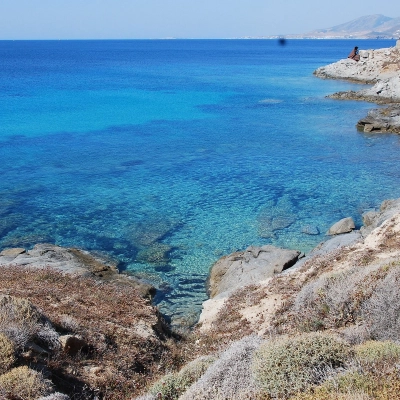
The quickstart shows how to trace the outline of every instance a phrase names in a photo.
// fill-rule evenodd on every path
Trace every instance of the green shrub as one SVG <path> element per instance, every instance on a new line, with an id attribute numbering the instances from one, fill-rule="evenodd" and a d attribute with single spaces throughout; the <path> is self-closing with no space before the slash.
<path id="1" fill-rule="evenodd" d="M 214 361 L 214 357 L 201 357 L 188 364 L 177 373 L 172 373 L 165 376 L 154 384 L 150 389 L 150 393 L 160 399 L 171 400 L 177 399 L 196 381 L 201 377 L 209 366 Z"/>
<path id="2" fill-rule="evenodd" d="M 256 352 L 253 359 L 253 371 L 256 382 L 265 393 L 273 397 L 277 397 L 288 396 L 304 390 L 310 385 L 318 383 L 324 379 L 324 371 L 328 368 L 334 368 L 342 366 L 348 358 L 350 354 L 350 347 L 339 339 L 332 335 L 317 333 L 309 333 L 294 337 L 282 337 L 273 341 L 263 344 Z"/>
<path id="3" fill-rule="evenodd" d="M 12 365 L 15 361 L 15 348 L 14 343 L 7 338 L 4 334 L 0 333 L 0 374 L 6 372 Z"/>
<path id="4" fill-rule="evenodd" d="M 0 376 L 0 386 L 7 394 L 7 398 L 21 398 L 25 400 L 34 400 L 41 396 L 49 394 L 52 388 L 50 382 L 44 379 L 42 374 L 31 369 L 25 366 L 15 368 Z"/>
<path id="5" fill-rule="evenodd" d="M 370 365 L 379 364 L 383 362 L 389 362 L 394 363 L 400 359 L 400 345 L 395 343 L 391 341 L 368 341 L 355 347 L 355 353 L 362 365 Z"/>

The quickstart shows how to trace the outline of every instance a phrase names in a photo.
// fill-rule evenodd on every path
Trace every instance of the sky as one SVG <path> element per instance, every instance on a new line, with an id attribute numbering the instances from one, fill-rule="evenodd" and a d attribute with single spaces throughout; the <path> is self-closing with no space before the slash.
<path id="1" fill-rule="evenodd" d="M 0 40 L 35 39 L 143 39 L 166 38 L 222 38 L 255 37 L 303 33 L 322 28 L 328 28 L 366 15 L 381 14 L 390 17 L 400 17 L 400 1 L 387 0 L 220 0 L 0 0 Z"/>

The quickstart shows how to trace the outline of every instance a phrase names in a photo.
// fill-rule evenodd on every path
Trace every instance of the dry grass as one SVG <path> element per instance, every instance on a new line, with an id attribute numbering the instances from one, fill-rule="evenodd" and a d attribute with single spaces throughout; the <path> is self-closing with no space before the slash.
<path id="1" fill-rule="evenodd" d="M 73 357 L 53 349 L 47 359 L 38 359 L 34 354 L 26 361 L 21 355 L 18 362 L 23 363 L 27 361 L 34 366 L 43 365 L 52 372 L 52 379 L 59 391 L 70 394 L 75 399 L 87 399 L 96 396 L 109 399 L 125 399 L 136 394 L 152 380 L 158 377 L 166 370 L 175 369 L 183 364 L 182 354 L 176 350 L 176 341 L 167 338 L 169 333 L 161 322 L 157 310 L 132 287 L 115 283 L 102 283 L 97 280 L 61 274 L 52 270 L 31 270 L 19 267 L 2 268 L 2 278 L 0 282 L 0 293 L 4 293 L 7 297 L 16 296 L 28 300 L 20 300 L 19 316 L 26 316 L 16 320 L 21 322 L 13 332 L 8 332 L 6 336 L 16 337 L 15 332 L 23 332 L 26 321 L 29 328 L 24 340 L 20 340 L 21 352 L 27 338 L 43 345 L 52 327 L 42 321 L 46 319 L 52 322 L 58 333 L 79 333 L 87 345 L 78 355 Z M 8 329 L 5 322 L 3 329 Z M 1 303 L 10 304 L 8 300 Z"/>

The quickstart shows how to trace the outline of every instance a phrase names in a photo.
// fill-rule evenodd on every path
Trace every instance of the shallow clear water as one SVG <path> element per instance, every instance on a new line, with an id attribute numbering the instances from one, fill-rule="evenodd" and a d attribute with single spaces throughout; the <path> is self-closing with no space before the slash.
<path id="1" fill-rule="evenodd" d="M 316 68 L 345 57 L 354 44 L 349 41 L 294 40 L 281 47 L 275 41 L 257 40 L 166 41 L 86 41 L 0 42 L 0 247 L 29 246 L 42 241 L 104 252 L 120 261 L 122 269 L 149 280 L 160 289 L 156 299 L 163 311 L 179 320 L 182 315 L 196 314 L 206 296 L 204 284 L 209 268 L 220 256 L 251 245 L 269 244 L 308 251 L 325 238 L 324 234 L 333 223 L 350 215 L 360 224 L 362 212 L 391 197 L 399 197 L 399 136 L 365 134 L 356 131 L 355 123 L 375 105 L 359 102 L 342 102 L 324 98 L 328 94 L 340 90 L 359 89 L 360 85 L 315 78 L 312 73 Z M 391 47 L 395 41 L 358 41 L 360 49 Z"/>

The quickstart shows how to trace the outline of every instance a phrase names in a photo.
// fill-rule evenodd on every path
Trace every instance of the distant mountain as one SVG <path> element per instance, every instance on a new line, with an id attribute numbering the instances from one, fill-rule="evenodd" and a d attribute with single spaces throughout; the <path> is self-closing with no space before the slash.
<path id="1" fill-rule="evenodd" d="M 285 35 L 286 38 L 345 38 L 370 39 L 374 38 L 391 39 L 400 39 L 400 17 L 396 18 L 392 18 L 377 14 L 377 15 L 364 16 L 353 20 L 330 28 L 320 29 L 305 34 L 289 35 Z"/>

